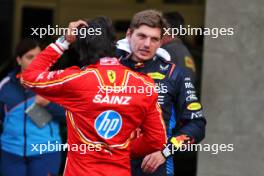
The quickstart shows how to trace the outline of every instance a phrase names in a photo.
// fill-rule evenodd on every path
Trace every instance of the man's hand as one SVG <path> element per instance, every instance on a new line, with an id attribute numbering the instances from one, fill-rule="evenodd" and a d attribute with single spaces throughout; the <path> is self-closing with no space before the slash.
<path id="1" fill-rule="evenodd" d="M 152 153 L 146 156 L 145 157 L 143 160 L 141 167 L 143 171 L 144 172 L 148 173 L 152 173 L 162 164 L 166 161 L 166 160 L 162 154 L 161 151 L 157 151 L 157 152 Z"/>
<path id="2" fill-rule="evenodd" d="M 36 95 L 35 101 L 38 105 L 43 106 L 44 106 L 48 105 L 50 101 L 49 101 L 46 99 L 38 95 Z"/>
<path id="3" fill-rule="evenodd" d="M 76 36 L 73 34 L 76 34 L 76 32 L 73 32 L 77 30 L 77 27 L 84 25 L 84 26 L 88 26 L 86 22 L 82 20 L 77 20 L 79 21 L 70 22 L 68 28 L 69 32 L 68 30 L 66 36 L 65 34 L 65 38 L 69 43 L 73 43 L 76 39 Z"/>

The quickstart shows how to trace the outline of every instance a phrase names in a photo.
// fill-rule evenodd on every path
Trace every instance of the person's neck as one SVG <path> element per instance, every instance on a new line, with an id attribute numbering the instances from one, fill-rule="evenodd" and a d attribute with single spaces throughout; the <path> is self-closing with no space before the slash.
<path id="1" fill-rule="evenodd" d="M 141 60 L 136 57 L 137 56 L 132 55 L 131 57 L 131 61 L 132 60 L 136 62 L 143 62 Z"/>

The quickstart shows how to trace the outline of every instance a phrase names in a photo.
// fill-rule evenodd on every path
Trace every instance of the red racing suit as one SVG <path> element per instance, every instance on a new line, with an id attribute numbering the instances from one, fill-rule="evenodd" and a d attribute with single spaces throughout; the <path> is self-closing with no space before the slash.
<path id="1" fill-rule="evenodd" d="M 166 143 L 166 134 L 165 126 L 163 122 L 160 109 L 157 103 L 157 93 L 153 90 L 149 96 L 149 91 L 143 91 L 154 87 L 154 82 L 146 76 L 140 73 L 133 72 L 128 68 L 121 65 L 117 59 L 113 58 L 103 58 L 95 64 L 86 67 L 82 69 L 75 66 L 63 70 L 49 71 L 49 69 L 60 57 L 63 51 L 59 44 L 52 44 L 42 51 L 26 70 L 22 74 L 22 80 L 23 84 L 32 89 L 38 94 L 51 101 L 59 104 L 66 109 L 69 147 L 65 167 L 64 176 L 74 175 L 83 176 L 81 175 L 103 176 L 130 176 L 130 154 L 131 150 L 134 155 L 145 155 L 164 148 L 163 144 Z M 134 141 L 133 150 L 129 145 L 136 128 L 141 128 L 143 132 L 142 136 Z M 80 148 L 86 146 L 85 152 L 80 152 Z"/>

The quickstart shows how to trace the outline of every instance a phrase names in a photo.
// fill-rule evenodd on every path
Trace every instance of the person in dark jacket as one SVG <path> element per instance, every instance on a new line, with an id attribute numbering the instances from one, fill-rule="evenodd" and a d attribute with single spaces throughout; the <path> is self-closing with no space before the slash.
<path id="1" fill-rule="evenodd" d="M 165 35 L 162 40 L 162 44 L 161 48 L 165 49 L 170 55 L 171 57 L 171 61 L 176 64 L 182 67 L 186 68 L 186 70 L 190 72 L 190 73 L 193 77 L 194 81 L 196 81 L 196 65 L 192 56 L 190 52 L 183 42 L 183 36 L 177 35 Z M 168 25 L 168 27 L 173 29 L 175 28 L 179 30 L 184 27 L 185 21 L 183 17 L 180 13 L 176 12 L 167 12 L 169 13 L 164 13 L 163 18 L 167 21 Z"/>
<path id="2" fill-rule="evenodd" d="M 122 64 L 130 68 L 134 71 L 145 73 L 155 81 L 157 90 L 159 95 L 158 100 L 161 107 L 164 120 L 166 125 L 168 141 L 166 146 L 162 151 L 158 151 L 148 155 L 143 158 L 135 158 L 132 162 L 132 176 L 170 176 L 174 175 L 174 166 L 172 157 L 176 149 L 178 149 L 184 144 L 199 143 L 205 136 L 205 131 L 206 121 L 203 114 L 202 106 L 197 98 L 192 76 L 190 74 L 186 69 L 177 65 L 163 58 L 165 55 L 158 55 L 157 51 L 161 44 L 161 40 L 163 32 L 163 28 L 166 27 L 166 23 L 159 12 L 154 10 L 147 10 L 136 13 L 133 17 L 129 28 L 127 32 L 126 38 L 129 44 L 130 51 L 122 52 L 119 50 L 123 50 L 122 42 L 118 42 L 117 49 Z M 173 131 L 173 130 L 177 126 L 177 130 Z"/>

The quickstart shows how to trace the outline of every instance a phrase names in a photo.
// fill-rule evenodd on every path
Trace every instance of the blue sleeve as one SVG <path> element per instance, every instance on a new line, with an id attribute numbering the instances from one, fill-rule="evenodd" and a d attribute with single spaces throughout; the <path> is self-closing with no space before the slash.
<path id="1" fill-rule="evenodd" d="M 176 109 L 178 120 L 180 124 L 178 130 L 176 130 L 174 135 L 176 136 L 180 135 L 185 134 L 192 138 L 193 138 L 195 143 L 199 143 L 205 136 L 205 131 L 206 121 L 203 114 L 203 109 L 201 104 L 196 94 L 196 90 L 194 86 L 194 82 L 192 77 L 189 73 L 189 72 L 184 69 L 186 68 L 176 67 L 172 76 L 173 77 L 175 81 L 174 81 L 176 89 L 177 92 L 175 92 L 176 96 L 175 99 Z"/>
<path id="2" fill-rule="evenodd" d="M 65 112 L 64 108 L 60 106 L 57 104 L 53 103 L 49 103 L 45 108 L 48 112 L 52 114 L 54 120 L 60 122 L 67 120 L 65 118 Z"/>
<path id="3" fill-rule="evenodd" d="M 3 102 L 0 101 L 0 135 L 2 133 L 4 118 L 5 114 L 4 110 L 4 106 Z"/>

